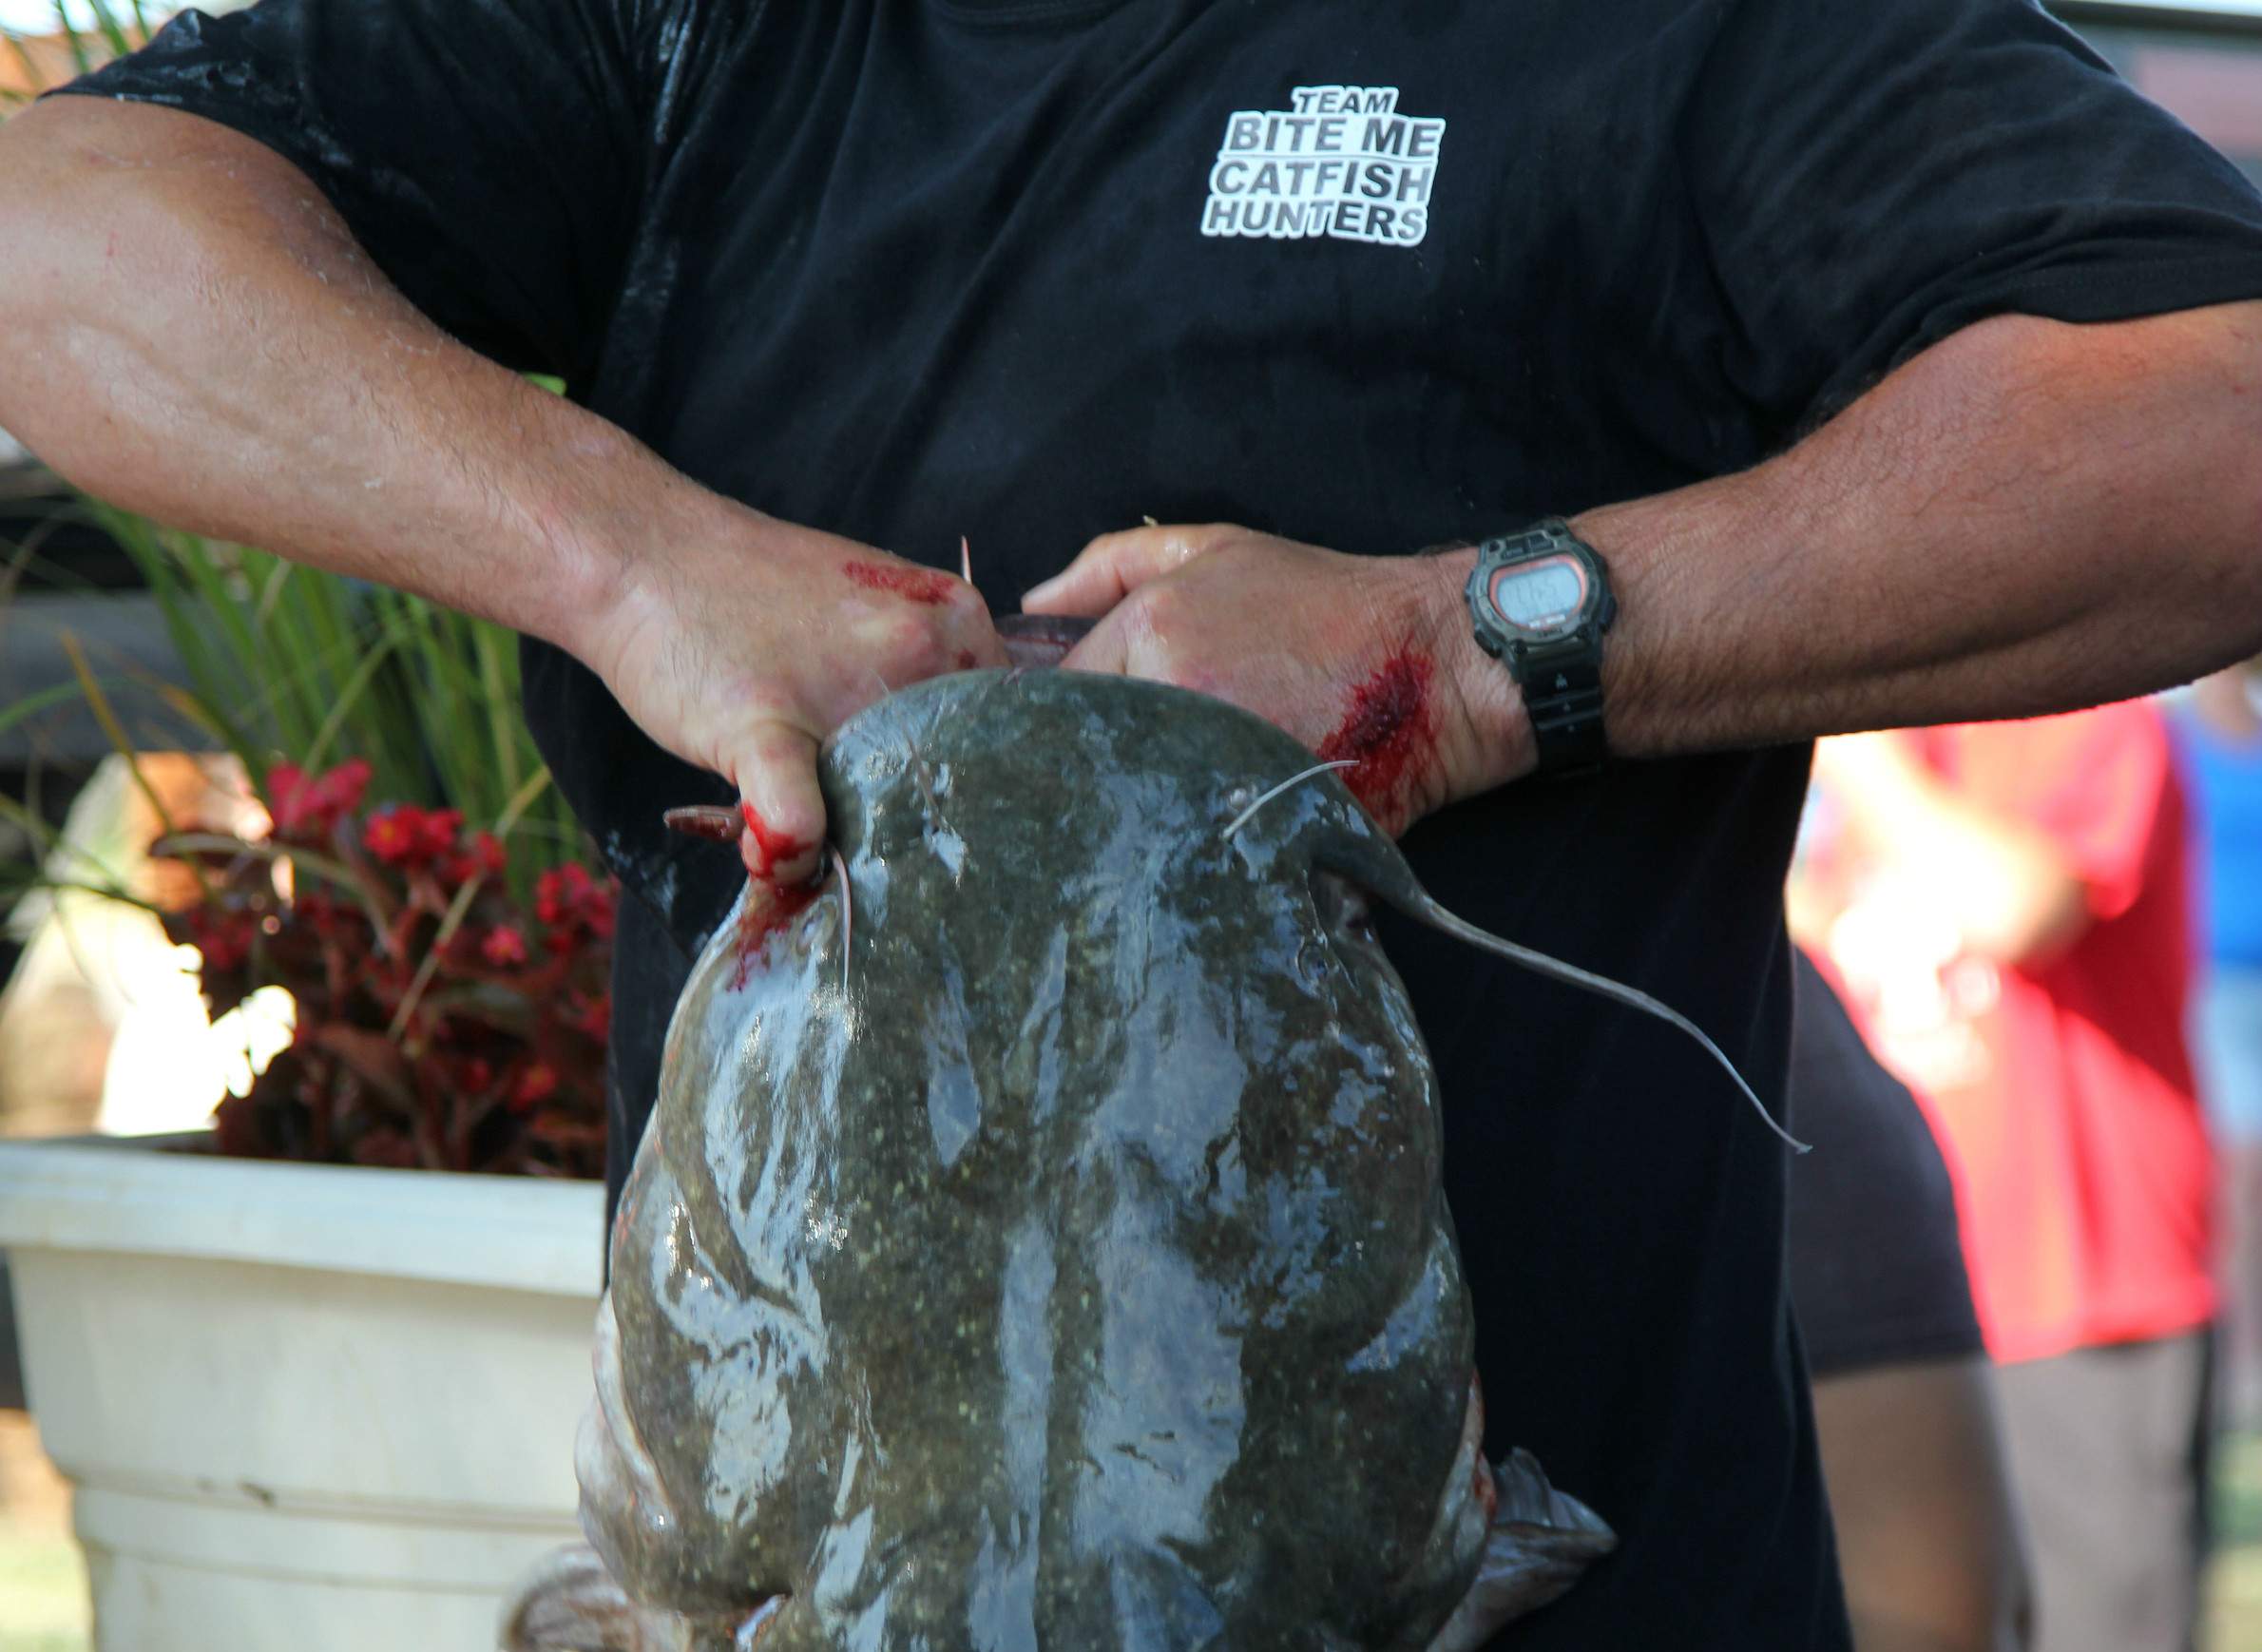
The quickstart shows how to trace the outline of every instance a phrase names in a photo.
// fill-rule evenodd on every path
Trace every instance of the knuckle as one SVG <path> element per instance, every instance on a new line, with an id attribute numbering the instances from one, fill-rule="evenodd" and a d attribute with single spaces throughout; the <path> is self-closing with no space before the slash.
<path id="1" fill-rule="evenodd" d="M 1168 583 L 1158 582 L 1141 587 L 1125 600 L 1126 622 L 1138 634 L 1163 644 L 1184 621 L 1187 606 L 1185 593 Z"/>
<path id="2" fill-rule="evenodd" d="M 1181 597 L 1151 587 L 1127 600 L 1122 617 L 1121 648 L 1130 674 L 1166 682 L 1179 683 L 1186 668 L 1176 637 L 1175 616 L 1184 606 Z"/>
<path id="3" fill-rule="evenodd" d="M 956 634 L 977 629 L 987 630 L 991 623 L 987 605 L 976 588 L 969 585 L 960 584 L 951 589 L 942 606 L 942 613 L 946 628 Z"/>
<path id="4" fill-rule="evenodd" d="M 750 748 L 755 761 L 764 767 L 781 769 L 806 764 L 808 758 L 808 740 L 796 730 L 771 723 L 756 731 Z"/>
<path id="5" fill-rule="evenodd" d="M 884 680 L 900 688 L 904 682 L 952 668 L 975 633 L 972 624 L 957 624 L 930 612 L 895 614 L 885 623 L 878 640 Z"/>

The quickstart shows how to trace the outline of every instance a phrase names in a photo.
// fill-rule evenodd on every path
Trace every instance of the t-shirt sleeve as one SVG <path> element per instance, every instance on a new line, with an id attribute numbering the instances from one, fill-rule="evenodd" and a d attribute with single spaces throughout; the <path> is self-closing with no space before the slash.
<path id="1" fill-rule="evenodd" d="M 2024 0 L 1899 0 L 1861 6 L 1839 0 L 1735 0 L 1698 73 L 1679 149 L 1698 234 L 1730 319 L 1725 369 L 1740 393 L 1789 427 L 1830 414 L 1906 357 L 1984 316 L 2015 311 L 2070 322 L 2113 320 L 2262 296 L 2262 199 L 2228 161 L 2126 84 L 2076 37 Z"/>
<path id="2" fill-rule="evenodd" d="M 220 18 L 183 11 L 141 49 L 62 89 L 168 106 L 224 125 L 271 147 L 313 179 L 385 274 L 426 314 L 471 347 L 514 367 L 580 379 L 598 345 L 623 271 L 645 169 L 647 19 L 638 0 L 268 0 Z"/>

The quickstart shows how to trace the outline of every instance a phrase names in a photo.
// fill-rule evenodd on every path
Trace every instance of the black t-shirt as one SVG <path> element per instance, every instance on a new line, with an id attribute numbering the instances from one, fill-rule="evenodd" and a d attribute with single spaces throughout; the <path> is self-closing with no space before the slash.
<path id="1" fill-rule="evenodd" d="M 1808 957 L 1793 951 L 1793 1013 L 1789 1085 L 1793 1126 L 1814 1151 L 1790 1165 L 1788 1215 L 1789 1278 L 1812 1373 L 1817 1377 L 1985 1354 L 1962 1249 L 1954 1189 L 1942 1150 L 1913 1095 L 1872 1056 L 1835 992 Z"/>
<path id="2" fill-rule="evenodd" d="M 1753 464 L 1924 344 L 1993 311 L 2102 319 L 2262 294 L 2262 206 L 2232 169 L 2019 0 L 271 0 L 247 14 L 184 21 L 83 88 L 173 103 L 251 133 L 307 170 L 407 294 L 472 346 L 551 374 L 698 480 L 769 511 L 947 567 L 964 532 L 995 610 L 1102 530 L 1159 520 L 1228 520 L 1354 553 L 1391 553 L 1695 482 Z M 1783 1276 L 1781 1150 L 1683 1037 L 1416 932 L 1385 932 L 1412 993 L 1447 1097 L 1447 1181 L 1477 1307 L 1493 1450 L 1522 1443 L 1620 1533 L 1620 1552 L 1506 1643 L 1528 1648 L 1840 1648 L 1847 1640 Z M 1803 751 L 1621 764 L 1602 778 L 1511 787 L 1421 824 L 1405 846 L 1431 891 L 1473 920 L 1659 994 L 1707 1028 L 1766 1095 L 1783 1087 L 1789 990 L 1778 898 L 1804 780 Z M 658 809 L 725 793 L 650 746 L 578 663 L 529 645 L 527 708 L 568 796 L 674 936 L 622 980 L 616 1065 L 630 1094 L 647 1094 L 680 967 L 731 893 L 712 851 L 665 839 Z"/>

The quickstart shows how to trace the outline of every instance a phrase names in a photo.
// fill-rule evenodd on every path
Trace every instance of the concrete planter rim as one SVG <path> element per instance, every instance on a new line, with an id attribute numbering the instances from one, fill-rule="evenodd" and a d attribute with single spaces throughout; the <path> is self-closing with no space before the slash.
<path id="1" fill-rule="evenodd" d="M 207 1137 L 191 1135 L 0 1141 L 0 1249 L 29 1248 L 209 1259 L 508 1289 L 594 1300 L 601 1283 L 604 1192 L 599 1182 L 237 1160 L 191 1150 Z"/>

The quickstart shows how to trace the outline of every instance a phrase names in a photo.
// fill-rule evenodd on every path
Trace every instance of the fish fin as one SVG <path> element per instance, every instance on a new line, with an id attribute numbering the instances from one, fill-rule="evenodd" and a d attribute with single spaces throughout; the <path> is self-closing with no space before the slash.
<path id="1" fill-rule="evenodd" d="M 1491 1470 L 1496 1500 L 1477 1574 L 1467 1592 L 1430 1644 L 1429 1652 L 1467 1652 L 1484 1644 L 1503 1624 L 1555 1601 L 1576 1582 L 1588 1565 L 1614 1549 L 1618 1540 L 1605 1523 L 1582 1503 L 1552 1487 L 1535 1458 L 1519 1448 Z"/>
<path id="2" fill-rule="evenodd" d="M 551 1552 L 523 1580 L 503 1619 L 498 1643 L 502 1652 L 691 1652 L 693 1626 L 678 1615 L 642 1606 L 629 1600 L 592 1547 L 576 1544 Z"/>

